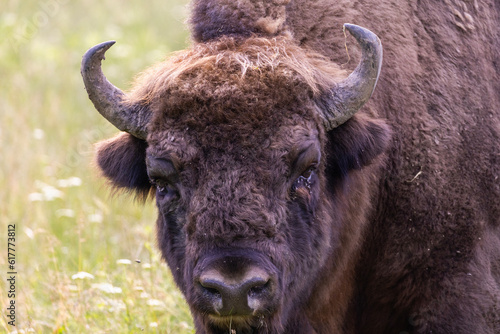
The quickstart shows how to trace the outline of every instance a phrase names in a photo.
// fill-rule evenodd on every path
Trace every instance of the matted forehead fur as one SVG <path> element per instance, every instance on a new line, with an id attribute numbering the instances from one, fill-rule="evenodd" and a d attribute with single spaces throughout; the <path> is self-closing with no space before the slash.
<path id="1" fill-rule="evenodd" d="M 165 135 L 164 131 L 185 128 L 195 131 L 209 146 L 227 145 L 228 140 L 232 142 L 238 141 L 238 137 L 248 137 L 258 130 L 263 136 L 269 136 L 285 125 L 292 126 L 298 122 L 320 124 L 314 100 L 318 95 L 334 86 L 336 82 L 347 75 L 338 66 L 318 54 L 304 50 L 295 44 L 289 36 L 283 35 L 272 38 L 252 37 L 248 38 L 224 37 L 211 42 L 194 44 L 190 49 L 176 53 L 168 59 L 143 73 L 136 81 L 135 88 L 127 95 L 130 102 L 147 104 L 154 114 L 148 130 L 150 144 L 159 143 Z"/>

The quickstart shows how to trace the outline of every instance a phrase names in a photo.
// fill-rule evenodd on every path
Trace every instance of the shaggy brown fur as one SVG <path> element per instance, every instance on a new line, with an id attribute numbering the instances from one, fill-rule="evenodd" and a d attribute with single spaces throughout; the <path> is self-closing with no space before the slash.
<path id="1" fill-rule="evenodd" d="M 159 184 L 157 192 L 159 246 L 193 312 L 197 333 L 228 333 L 228 322 L 209 320 L 192 282 L 198 261 L 232 249 L 264 256 L 279 273 L 279 301 L 264 314 L 232 324 L 237 333 L 500 333 L 500 6 L 496 0 L 462 2 L 458 0 L 434 1 L 254 1 L 196 0 L 193 4 L 192 28 L 195 45 L 143 74 L 128 100 L 148 105 L 154 113 L 146 143 L 125 134 L 100 146 L 97 158 L 104 173 L 115 185 L 149 192 L 147 173 Z M 357 23 L 377 33 L 384 44 L 384 69 L 375 93 L 365 109 L 343 125 L 325 134 L 316 110 L 318 94 L 344 74 L 335 63 L 352 69 L 359 54 L 354 42 L 348 39 L 350 62 L 344 49 L 345 38 L 340 28 L 343 22 Z M 170 162 L 176 169 L 157 180 L 155 168 L 144 164 L 145 155 Z M 301 158 L 301 152 L 321 156 L 308 180 L 301 176 L 314 160 Z"/>
<path id="2" fill-rule="evenodd" d="M 356 315 L 343 326 L 357 333 L 496 333 L 500 331 L 500 144 L 500 39 L 500 8 L 498 2 L 428 1 L 411 2 L 369 1 L 338 1 L 327 11 L 321 2 L 308 1 L 308 11 L 303 11 L 303 2 L 292 3 L 288 22 L 301 44 L 325 53 L 338 63 L 345 63 L 347 59 L 342 51 L 344 36 L 334 27 L 339 22 L 354 22 L 376 31 L 384 46 L 384 65 L 377 89 L 369 105 L 371 111 L 387 119 L 395 133 L 388 166 L 380 183 L 382 192 L 377 203 L 378 209 L 368 229 L 363 247 L 363 260 L 358 264 L 356 297 L 351 304 L 349 314 Z"/>
<path id="3" fill-rule="evenodd" d="M 286 18 L 286 6 L 291 0 L 241 0 L 237 1 L 227 0 L 214 0 L 210 1 L 196 0 L 192 4 L 192 15 L 190 21 L 194 40 L 198 42 L 204 42 L 224 36 L 236 35 L 248 37 L 254 34 L 259 34 L 271 36 L 285 32 L 284 25 Z"/>

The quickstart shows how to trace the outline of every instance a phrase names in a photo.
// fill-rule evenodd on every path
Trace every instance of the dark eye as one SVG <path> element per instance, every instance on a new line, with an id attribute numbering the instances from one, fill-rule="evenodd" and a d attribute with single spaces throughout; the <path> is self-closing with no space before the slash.
<path id="1" fill-rule="evenodd" d="M 315 171 L 315 166 L 312 166 L 307 169 L 307 170 L 302 173 L 300 177 L 302 177 L 306 179 L 309 179 L 314 171 Z"/>
<path id="2" fill-rule="evenodd" d="M 177 192 L 176 188 L 167 181 L 162 179 L 154 179 L 150 182 L 156 187 L 157 191 L 157 195 L 164 198 L 171 199 L 177 197 Z"/>
<path id="3" fill-rule="evenodd" d="M 292 192 L 294 192 L 301 187 L 304 187 L 310 190 L 313 183 L 313 177 L 315 173 L 316 169 L 316 165 L 312 165 L 301 174 L 294 182 L 292 188 Z"/>

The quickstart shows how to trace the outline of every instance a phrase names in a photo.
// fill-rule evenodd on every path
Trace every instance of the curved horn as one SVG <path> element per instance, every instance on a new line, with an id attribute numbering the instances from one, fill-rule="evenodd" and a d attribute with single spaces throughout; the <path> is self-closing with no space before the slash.
<path id="1" fill-rule="evenodd" d="M 109 41 L 97 45 L 88 50 L 82 58 L 81 72 L 86 89 L 90 99 L 100 114 L 121 131 L 125 131 L 138 138 L 145 140 L 147 136 L 147 125 L 151 115 L 146 105 L 131 105 L 123 102 L 124 93 L 108 81 L 101 70 L 101 61 L 105 58 L 104 54 L 116 41 Z"/>
<path id="2" fill-rule="evenodd" d="M 354 71 L 344 80 L 336 85 L 332 90 L 323 93 L 318 102 L 325 124 L 325 128 L 329 131 L 345 122 L 353 116 L 368 100 L 371 96 L 375 88 L 379 76 L 382 63 L 383 53 L 382 46 L 379 38 L 369 30 L 353 24 L 344 24 L 344 26 L 356 39 L 360 45 L 362 50 L 362 57 L 360 62 Z"/>

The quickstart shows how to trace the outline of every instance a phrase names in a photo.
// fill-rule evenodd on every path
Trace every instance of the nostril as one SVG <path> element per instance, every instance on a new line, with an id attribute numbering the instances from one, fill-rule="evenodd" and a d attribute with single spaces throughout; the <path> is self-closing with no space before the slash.
<path id="1" fill-rule="evenodd" d="M 203 287 L 205 291 L 209 294 L 214 296 L 215 297 L 219 297 L 221 296 L 220 293 L 217 289 L 208 287 Z"/>
<path id="2" fill-rule="evenodd" d="M 202 298 L 207 302 L 206 306 L 211 309 L 217 312 L 217 310 L 221 309 L 223 305 L 223 297 L 221 292 L 221 288 L 219 283 L 209 280 L 201 280 L 197 282 L 201 292 L 204 297 Z"/>
<path id="3" fill-rule="evenodd" d="M 269 289 L 270 285 L 270 280 L 268 280 L 264 283 L 258 283 L 251 287 L 250 288 L 248 292 L 248 295 L 251 297 L 257 297 L 262 294 L 266 292 Z"/>
<path id="4" fill-rule="evenodd" d="M 207 294 L 216 297 L 221 297 L 221 289 L 223 289 L 223 284 L 219 282 L 211 280 L 201 280 L 200 279 L 199 284 L 202 290 L 203 291 Z"/>

